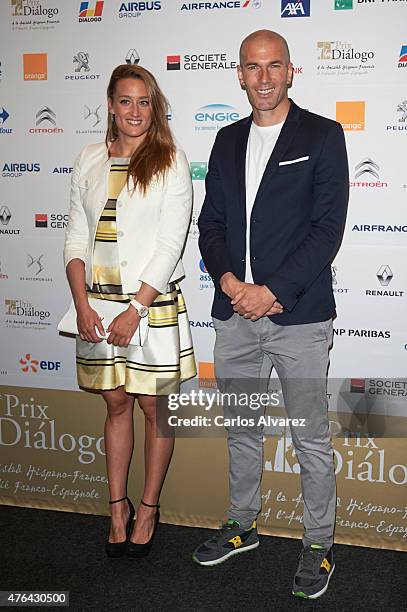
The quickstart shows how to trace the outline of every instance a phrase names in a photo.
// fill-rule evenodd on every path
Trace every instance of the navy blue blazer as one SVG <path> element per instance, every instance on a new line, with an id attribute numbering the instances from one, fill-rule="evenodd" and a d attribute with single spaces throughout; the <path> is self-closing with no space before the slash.
<path id="1" fill-rule="evenodd" d="M 341 124 L 299 108 L 291 99 L 290 109 L 264 173 L 252 209 L 250 225 L 250 262 L 254 283 L 261 285 L 266 284 L 284 307 L 284 313 L 269 317 L 274 323 L 284 325 L 312 323 L 327 320 L 335 315 L 335 306 L 332 287 L 331 263 L 340 245 L 345 223 L 349 191 L 348 163 L 344 136 Z M 222 128 L 218 133 L 211 153 L 206 181 L 206 195 L 198 223 L 200 232 L 199 245 L 207 269 L 214 281 L 215 287 L 212 316 L 224 320 L 228 319 L 234 312 L 228 296 L 221 291 L 219 282 L 222 275 L 231 270 L 242 282 L 245 277 L 246 235 L 245 161 L 248 138 L 252 120 L 251 116 Z"/>

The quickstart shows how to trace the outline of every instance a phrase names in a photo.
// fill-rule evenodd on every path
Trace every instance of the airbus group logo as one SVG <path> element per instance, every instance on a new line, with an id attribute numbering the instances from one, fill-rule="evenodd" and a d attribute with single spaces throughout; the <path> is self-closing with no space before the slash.
<path id="1" fill-rule="evenodd" d="M 304 0 L 296 2 L 287 0 L 281 0 L 281 18 L 302 17 L 310 17 L 310 0 Z"/>
<path id="2" fill-rule="evenodd" d="M 137 18 L 146 12 L 158 11 L 162 9 L 160 0 L 153 1 L 131 2 L 122 2 L 119 9 L 119 18 Z"/>
<path id="3" fill-rule="evenodd" d="M 379 173 L 380 167 L 370 158 L 365 158 L 355 166 L 354 172 L 354 181 L 349 182 L 351 187 L 364 188 L 387 188 L 389 183 L 381 181 Z"/>
<path id="4" fill-rule="evenodd" d="M 261 0 L 228 0 L 230 1 L 216 2 L 203 2 L 183 3 L 180 10 L 182 11 L 203 10 L 214 10 L 237 9 L 242 9 L 248 8 L 259 9 L 262 4 Z"/>
<path id="5" fill-rule="evenodd" d="M 234 107 L 223 104 L 210 104 L 200 108 L 195 114 L 195 131 L 212 131 L 220 129 L 229 123 L 235 122 L 240 119 L 240 115 Z"/>

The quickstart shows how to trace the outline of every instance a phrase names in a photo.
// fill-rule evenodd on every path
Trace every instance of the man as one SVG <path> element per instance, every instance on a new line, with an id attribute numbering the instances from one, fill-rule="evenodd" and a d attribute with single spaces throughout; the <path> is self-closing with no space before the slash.
<path id="1" fill-rule="evenodd" d="M 206 196 L 199 220 L 200 246 L 205 264 L 216 285 L 212 313 L 216 335 L 214 355 L 216 374 L 220 391 L 264 389 L 264 373 L 275 367 L 281 383 L 286 410 L 290 418 L 306 418 L 306 428 L 292 427 L 291 432 L 301 470 L 301 481 L 304 504 L 304 529 L 303 546 L 293 584 L 293 595 L 314 599 L 325 592 L 334 568 L 332 547 L 335 518 L 336 494 L 333 458 L 327 411 L 326 381 L 335 305 L 332 290 L 331 263 L 340 243 L 345 222 L 348 196 L 348 166 L 343 131 L 338 123 L 303 110 L 288 98 L 288 88 L 292 85 L 293 70 L 286 41 L 278 34 L 264 29 L 249 35 L 241 44 L 238 77 L 253 110 L 252 115 L 220 130 L 211 153 L 206 184 Z M 234 555 L 258 547 L 256 519 L 261 507 L 260 482 L 262 471 L 262 430 L 258 427 L 240 427 L 228 426 L 230 505 L 228 521 L 215 536 L 196 549 L 192 558 L 202 565 L 215 565 Z M 237 414 L 237 407 L 226 406 L 226 416 Z"/>

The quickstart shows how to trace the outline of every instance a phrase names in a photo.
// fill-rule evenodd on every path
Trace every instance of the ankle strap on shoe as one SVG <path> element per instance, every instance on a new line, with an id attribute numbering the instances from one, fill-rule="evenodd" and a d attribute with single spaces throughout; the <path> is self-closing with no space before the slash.
<path id="1" fill-rule="evenodd" d="M 110 501 L 109 502 L 110 505 L 113 504 L 126 500 L 128 500 L 128 497 L 126 496 L 124 497 L 116 500 Z"/>
<path id="2" fill-rule="evenodd" d="M 147 507 L 154 508 L 160 508 L 160 504 L 159 503 L 155 504 L 149 504 L 145 502 L 141 499 L 140 502 L 143 505 Z"/>

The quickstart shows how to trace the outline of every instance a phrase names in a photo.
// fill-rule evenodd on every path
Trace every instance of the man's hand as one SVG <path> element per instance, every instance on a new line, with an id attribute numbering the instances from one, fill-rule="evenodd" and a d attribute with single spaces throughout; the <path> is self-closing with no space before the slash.
<path id="1" fill-rule="evenodd" d="M 260 285 L 245 283 L 241 283 L 242 287 L 240 287 L 233 297 L 231 302 L 235 311 L 246 318 L 254 321 L 266 315 L 273 315 L 283 313 L 283 308 L 274 295 L 266 285 Z"/>
<path id="2" fill-rule="evenodd" d="M 109 335 L 107 342 L 108 344 L 112 344 L 116 346 L 127 347 L 138 326 L 140 321 L 140 317 L 134 307 L 130 305 L 128 309 L 113 319 L 106 331 Z"/>
<path id="3" fill-rule="evenodd" d="M 245 284 L 241 281 L 231 272 L 226 272 L 228 273 L 223 274 L 220 280 L 220 286 L 222 291 L 229 297 L 233 299 L 236 294 Z"/>
<path id="4" fill-rule="evenodd" d="M 97 312 L 93 308 L 92 309 L 87 301 L 76 307 L 77 311 L 77 326 L 79 335 L 81 339 L 88 342 L 97 343 L 101 342 L 103 340 L 96 334 L 96 327 L 101 336 L 105 336 L 105 331 L 103 327 L 102 322 Z"/>

